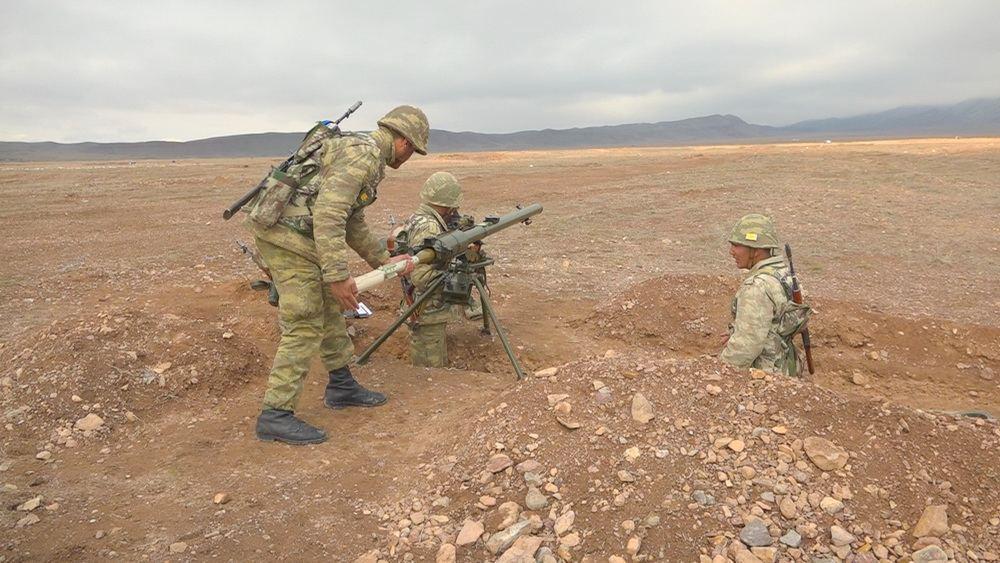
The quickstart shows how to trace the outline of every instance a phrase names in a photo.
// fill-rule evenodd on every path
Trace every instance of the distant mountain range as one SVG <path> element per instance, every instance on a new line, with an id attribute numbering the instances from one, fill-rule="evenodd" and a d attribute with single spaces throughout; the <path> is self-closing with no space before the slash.
<path id="1" fill-rule="evenodd" d="M 733 115 L 714 115 L 667 122 L 628 124 L 555 130 L 550 129 L 498 134 L 460 132 L 432 129 L 429 144 L 433 153 L 453 152 L 675 145 L 802 140 L 885 138 L 928 136 L 1000 136 L 1000 98 L 971 100 L 948 106 L 909 106 L 858 116 L 804 121 L 787 126 L 777 127 L 750 124 Z M 276 157 L 288 154 L 297 147 L 304 133 L 258 133 L 209 138 L 185 142 L 154 141 L 131 143 L 102 143 L 0 142 L 0 161 L 183 159 L 188 158 L 243 157 Z"/>

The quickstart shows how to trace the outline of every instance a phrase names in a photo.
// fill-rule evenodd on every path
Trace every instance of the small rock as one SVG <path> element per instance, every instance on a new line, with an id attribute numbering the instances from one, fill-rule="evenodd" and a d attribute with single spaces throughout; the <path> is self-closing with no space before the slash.
<path id="1" fill-rule="evenodd" d="M 935 545 L 931 545 L 913 553 L 911 556 L 913 563 L 940 563 L 949 561 L 947 554 L 941 547 Z"/>
<path id="2" fill-rule="evenodd" d="M 624 452 L 624 456 L 626 460 L 630 462 L 634 462 L 641 456 L 641 452 L 638 447 L 633 446 L 629 448 Z"/>
<path id="3" fill-rule="evenodd" d="M 634 556 L 640 551 L 641 547 L 641 539 L 636 536 L 632 536 L 628 541 L 626 545 L 626 551 L 629 555 Z"/>
<path id="4" fill-rule="evenodd" d="M 530 525 L 530 521 L 526 520 L 522 520 L 489 537 L 486 543 L 487 549 L 494 555 L 505 551 L 527 530 Z"/>
<path id="5" fill-rule="evenodd" d="M 781 514 L 784 518 L 791 520 L 797 518 L 797 508 L 795 502 L 791 498 L 786 496 L 780 501 L 778 507 Z"/>
<path id="6" fill-rule="evenodd" d="M 479 503 L 486 507 L 490 507 L 495 506 L 497 502 L 496 498 L 488 495 L 484 495 L 479 498 Z"/>
<path id="7" fill-rule="evenodd" d="M 435 563 L 454 563 L 456 560 L 456 549 L 455 545 L 444 543 L 440 547 L 436 555 Z"/>
<path id="8" fill-rule="evenodd" d="M 519 473 L 533 472 L 537 472 L 541 468 L 541 464 L 537 461 L 533 459 L 528 459 L 516 465 L 515 468 Z"/>
<path id="9" fill-rule="evenodd" d="M 517 539 L 510 548 L 505 551 L 501 557 L 496 560 L 496 563 L 532 563 L 536 562 L 535 555 L 541 545 L 543 539 L 535 536 L 522 536 Z"/>
<path id="10" fill-rule="evenodd" d="M 641 393 L 637 393 L 632 397 L 631 410 L 632 419 L 641 424 L 645 424 L 654 418 L 652 403 Z"/>
<path id="11" fill-rule="evenodd" d="M 841 512 L 844 508 L 844 503 L 831 497 L 827 496 L 820 500 L 820 508 L 829 515 L 833 515 Z"/>
<path id="12" fill-rule="evenodd" d="M 571 510 L 566 512 L 557 518 L 554 524 L 554 531 L 558 537 L 569 531 L 573 526 L 575 519 L 575 512 Z"/>
<path id="13" fill-rule="evenodd" d="M 778 539 L 781 543 L 790 547 L 797 548 L 801 543 L 802 537 L 795 529 L 791 529 Z"/>
<path id="14" fill-rule="evenodd" d="M 870 384 L 870 379 L 864 374 L 858 371 L 853 372 L 851 380 L 854 385 L 862 386 Z"/>
<path id="15" fill-rule="evenodd" d="M 559 541 L 560 545 L 565 547 L 570 548 L 578 546 L 581 542 L 580 535 L 576 532 L 572 532 L 562 537 Z"/>
<path id="16" fill-rule="evenodd" d="M 501 520 L 492 528 L 498 530 L 502 530 L 512 525 L 516 522 L 521 511 L 521 507 L 516 502 L 508 501 L 499 506 L 495 514 Z M 491 519 L 491 524 L 494 524 L 493 519 Z"/>
<path id="17" fill-rule="evenodd" d="M 525 500 L 527 508 L 531 510 L 540 510 L 548 505 L 548 498 L 535 487 L 529 487 Z"/>
<path id="18" fill-rule="evenodd" d="M 221 492 L 214 495 L 213 499 L 213 503 L 218 505 L 222 505 L 228 503 L 231 499 L 228 493 Z"/>
<path id="19" fill-rule="evenodd" d="M 572 405 L 568 402 L 562 401 L 553 406 L 553 411 L 558 415 L 569 415 L 572 410 Z"/>
<path id="20" fill-rule="evenodd" d="M 777 556 L 778 548 L 774 547 L 754 547 L 750 550 L 756 558 L 763 563 L 775 563 Z"/>
<path id="21" fill-rule="evenodd" d="M 126 411 L 125 413 L 125 417 L 127 421 L 132 422 L 136 422 L 138 419 L 137 415 L 136 415 L 131 411 Z"/>
<path id="22" fill-rule="evenodd" d="M 574 420 L 561 416 L 557 416 L 556 418 L 559 423 L 564 427 L 568 429 L 573 430 L 577 429 L 581 427 L 580 423 Z"/>
<path id="23" fill-rule="evenodd" d="M 71 396 L 71 401 L 77 403 L 81 402 L 84 400 L 79 396 L 74 394 L 74 395 Z"/>
<path id="24" fill-rule="evenodd" d="M 636 481 L 636 478 L 632 474 L 625 470 L 620 470 L 616 473 L 618 477 L 621 482 L 631 483 Z"/>
<path id="25" fill-rule="evenodd" d="M 744 451 L 745 447 L 745 442 L 739 439 L 735 439 L 728 443 L 727 446 L 728 448 L 737 453 Z"/>
<path id="26" fill-rule="evenodd" d="M 569 398 L 569 394 L 547 394 L 547 400 L 550 407 L 553 407 Z"/>
<path id="27" fill-rule="evenodd" d="M 510 457 L 504 454 L 497 454 L 490 459 L 486 468 L 490 473 L 497 473 L 504 470 L 512 465 L 512 461 Z"/>
<path id="28" fill-rule="evenodd" d="M 913 537 L 933 536 L 938 537 L 944 535 L 949 529 L 946 505 L 932 505 L 925 508 L 920 518 L 912 530 Z"/>
<path id="29" fill-rule="evenodd" d="M 714 396 L 719 395 L 722 391 L 721 387 L 712 384 L 708 384 L 705 389 L 708 394 Z"/>
<path id="30" fill-rule="evenodd" d="M 37 496 L 17 506 L 17 511 L 22 511 L 29 512 L 34 510 L 40 506 L 43 498 L 42 496 Z"/>
<path id="31" fill-rule="evenodd" d="M 750 547 L 763 547 L 770 546 L 773 541 L 766 525 L 761 519 L 752 516 L 741 530 L 739 536 L 741 541 L 746 545 Z"/>
<path id="32" fill-rule="evenodd" d="M 93 413 L 91 413 L 76 421 L 74 426 L 81 431 L 91 431 L 99 429 L 104 423 L 103 419 L 99 416 Z"/>
<path id="33" fill-rule="evenodd" d="M 366 553 L 362 555 L 355 559 L 353 563 L 379 563 L 379 557 L 380 553 L 377 549 Z"/>
<path id="34" fill-rule="evenodd" d="M 803 446 L 808 457 L 817 467 L 824 471 L 831 471 L 843 468 L 846 464 L 848 460 L 848 456 L 847 452 L 827 439 L 819 437 L 808 437 L 803 442 Z"/>
<path id="35" fill-rule="evenodd" d="M 838 547 L 843 546 L 847 546 L 857 539 L 845 529 L 840 526 L 832 525 L 830 531 L 831 541 L 833 545 Z"/>
<path id="36" fill-rule="evenodd" d="M 710 506 L 714 505 L 716 501 L 714 497 L 702 490 L 694 490 L 691 495 L 692 499 L 700 505 L 703 506 Z"/>
<path id="37" fill-rule="evenodd" d="M 169 549 L 170 553 L 183 553 L 187 550 L 188 546 L 185 542 L 177 542 L 170 544 Z"/>
<path id="38" fill-rule="evenodd" d="M 610 403 L 613 399 L 612 393 L 610 389 L 606 387 L 602 387 L 596 391 L 594 396 L 596 404 L 602 405 Z"/>
<path id="39" fill-rule="evenodd" d="M 18 528 L 22 528 L 33 525 L 39 522 L 40 518 L 34 514 L 29 514 L 17 521 L 16 526 Z"/>
<path id="40" fill-rule="evenodd" d="M 551 377 L 557 374 L 559 370 L 559 367 L 549 367 L 551 368 L 546 368 L 535 372 L 534 375 L 541 378 L 546 378 Z"/>
<path id="41" fill-rule="evenodd" d="M 745 549 L 744 549 L 736 551 L 734 558 L 735 563 L 764 563 L 759 559 L 750 551 Z M 731 560 L 725 559 L 720 559 L 720 561 L 729 561 Z M 811 563 L 816 563 L 815 560 Z"/>
<path id="42" fill-rule="evenodd" d="M 467 520 L 464 524 L 455 542 L 457 546 L 462 546 L 475 543 L 484 532 L 484 527 L 482 522 L 477 521 Z"/>
<path id="43" fill-rule="evenodd" d="M 43 451 L 38 452 L 35 457 L 39 460 L 46 461 L 52 458 L 52 454 L 50 451 L 46 450 L 41 450 Z"/>

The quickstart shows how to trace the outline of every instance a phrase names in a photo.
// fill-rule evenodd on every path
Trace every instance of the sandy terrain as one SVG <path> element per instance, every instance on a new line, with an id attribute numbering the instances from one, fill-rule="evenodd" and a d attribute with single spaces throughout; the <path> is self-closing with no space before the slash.
<path id="1" fill-rule="evenodd" d="M 0 408 L 4 414 L 0 461 L 4 506 L 0 522 L 0 561 L 84 559 L 223 560 L 433 560 L 452 545 L 467 521 L 483 522 L 488 535 L 456 549 L 458 561 L 494 560 L 505 502 L 517 502 L 528 525 L 515 545 L 569 560 L 751 560 L 740 535 L 758 516 L 771 531 L 774 554 L 758 545 L 757 560 L 901 560 L 934 543 L 955 561 L 990 560 L 1000 553 L 1000 430 L 996 422 L 952 415 L 969 409 L 1000 415 L 1000 139 L 973 139 L 462 154 L 417 157 L 384 181 L 368 221 L 383 233 L 416 207 L 418 186 L 434 170 L 453 171 L 466 188 L 466 213 L 503 214 L 519 203 L 542 203 L 546 209 L 530 226 L 512 228 L 486 241 L 498 264 L 489 273 L 494 300 L 526 369 L 559 368 L 556 374 L 516 382 L 498 341 L 481 337 L 474 322 L 451 327 L 453 370 L 413 369 L 406 364 L 405 330 L 391 339 L 357 377 L 392 396 L 385 408 L 334 412 L 322 408 L 323 370 L 314 365 L 299 412 L 333 436 L 326 444 L 298 449 L 255 441 L 252 430 L 277 336 L 274 309 L 246 286 L 257 272 L 232 241 L 250 240 L 239 221 L 222 222 L 221 210 L 258 180 L 271 162 L 262 159 L 0 164 L 0 229 L 5 242 L 0 270 Z M 792 243 L 807 298 L 817 309 L 812 325 L 818 374 L 804 382 L 759 377 L 723 367 L 712 358 L 727 327 L 729 301 L 740 280 L 724 243 L 733 220 L 752 210 L 775 215 L 781 236 Z M 392 320 L 399 287 L 389 283 L 366 296 L 377 315 L 353 324 L 359 352 Z M 850 452 L 847 466 L 822 472 L 802 444 L 819 435 Z M 926 505 L 945 505 L 950 526 L 919 539 L 912 532 Z M 656 418 L 642 425 L 629 415 L 636 392 L 652 401 Z M 557 423 L 550 395 L 566 394 L 576 431 Z M 502 455 L 540 467 L 486 469 Z M 104 423 L 86 433 L 73 425 L 92 412 Z M 544 508 L 527 508 L 532 487 L 546 497 Z M 777 540 L 793 528 L 803 539 L 795 548 Z M 830 536 L 831 525 L 853 536 L 846 544 Z M 826 497 L 845 505 L 830 513 Z M 622 457 L 633 446 L 642 456 Z"/>

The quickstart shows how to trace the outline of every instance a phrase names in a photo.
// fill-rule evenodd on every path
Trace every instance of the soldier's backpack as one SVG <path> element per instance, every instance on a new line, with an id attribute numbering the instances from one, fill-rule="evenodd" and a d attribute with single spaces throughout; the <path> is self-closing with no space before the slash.
<path id="1" fill-rule="evenodd" d="M 263 187 L 249 208 L 249 218 L 258 225 L 265 228 L 275 225 L 281 218 L 290 201 L 297 195 L 309 196 L 314 194 L 317 187 L 311 184 L 316 177 L 320 167 L 320 149 L 324 140 L 344 135 L 337 126 L 329 127 L 327 122 L 320 122 L 307 133 L 297 150 L 279 166 L 272 169 L 262 182 Z"/>
<path id="2" fill-rule="evenodd" d="M 793 336 L 799 332 L 807 324 L 812 312 L 811 306 L 804 304 L 795 303 L 792 297 L 792 288 L 788 281 L 774 269 L 768 268 L 763 271 L 776 279 L 781 286 L 787 300 L 776 306 L 777 334 L 790 342 Z"/>

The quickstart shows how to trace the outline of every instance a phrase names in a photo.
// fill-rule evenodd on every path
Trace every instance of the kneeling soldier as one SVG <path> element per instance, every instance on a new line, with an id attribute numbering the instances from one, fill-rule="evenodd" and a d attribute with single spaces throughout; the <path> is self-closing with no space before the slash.
<path id="1" fill-rule="evenodd" d="M 417 245 L 426 239 L 436 237 L 455 228 L 458 211 L 463 199 L 462 190 L 456 178 L 448 172 L 437 172 L 430 176 L 420 191 L 421 204 L 414 214 L 409 217 L 397 235 L 400 244 Z M 446 326 L 451 317 L 452 304 L 445 301 L 441 286 L 423 302 L 408 323 L 410 330 L 410 352 L 411 362 L 414 366 L 429 367 L 445 367 L 448 363 L 446 335 Z M 420 297 L 432 283 L 445 273 L 431 265 L 421 264 L 415 267 L 408 279 L 403 281 L 406 302 L 411 303 Z M 467 308 L 466 315 L 471 318 L 482 313 L 477 300 Z M 473 245 L 469 252 L 475 254 L 470 261 L 479 261 L 479 245 Z"/>
<path id="2" fill-rule="evenodd" d="M 752 367 L 771 372 L 799 376 L 802 372 L 802 365 L 793 341 L 794 336 L 809 318 L 809 307 L 794 303 L 791 298 L 791 285 L 788 267 L 779 252 L 780 244 L 771 218 L 758 214 L 750 214 L 741 218 L 734 226 L 729 241 L 731 245 L 730 252 L 738 268 L 751 270 L 749 275 L 741 285 L 732 303 L 733 320 L 730 325 L 728 341 L 720 356 L 721 360 L 734 366 L 747 368 Z"/>

